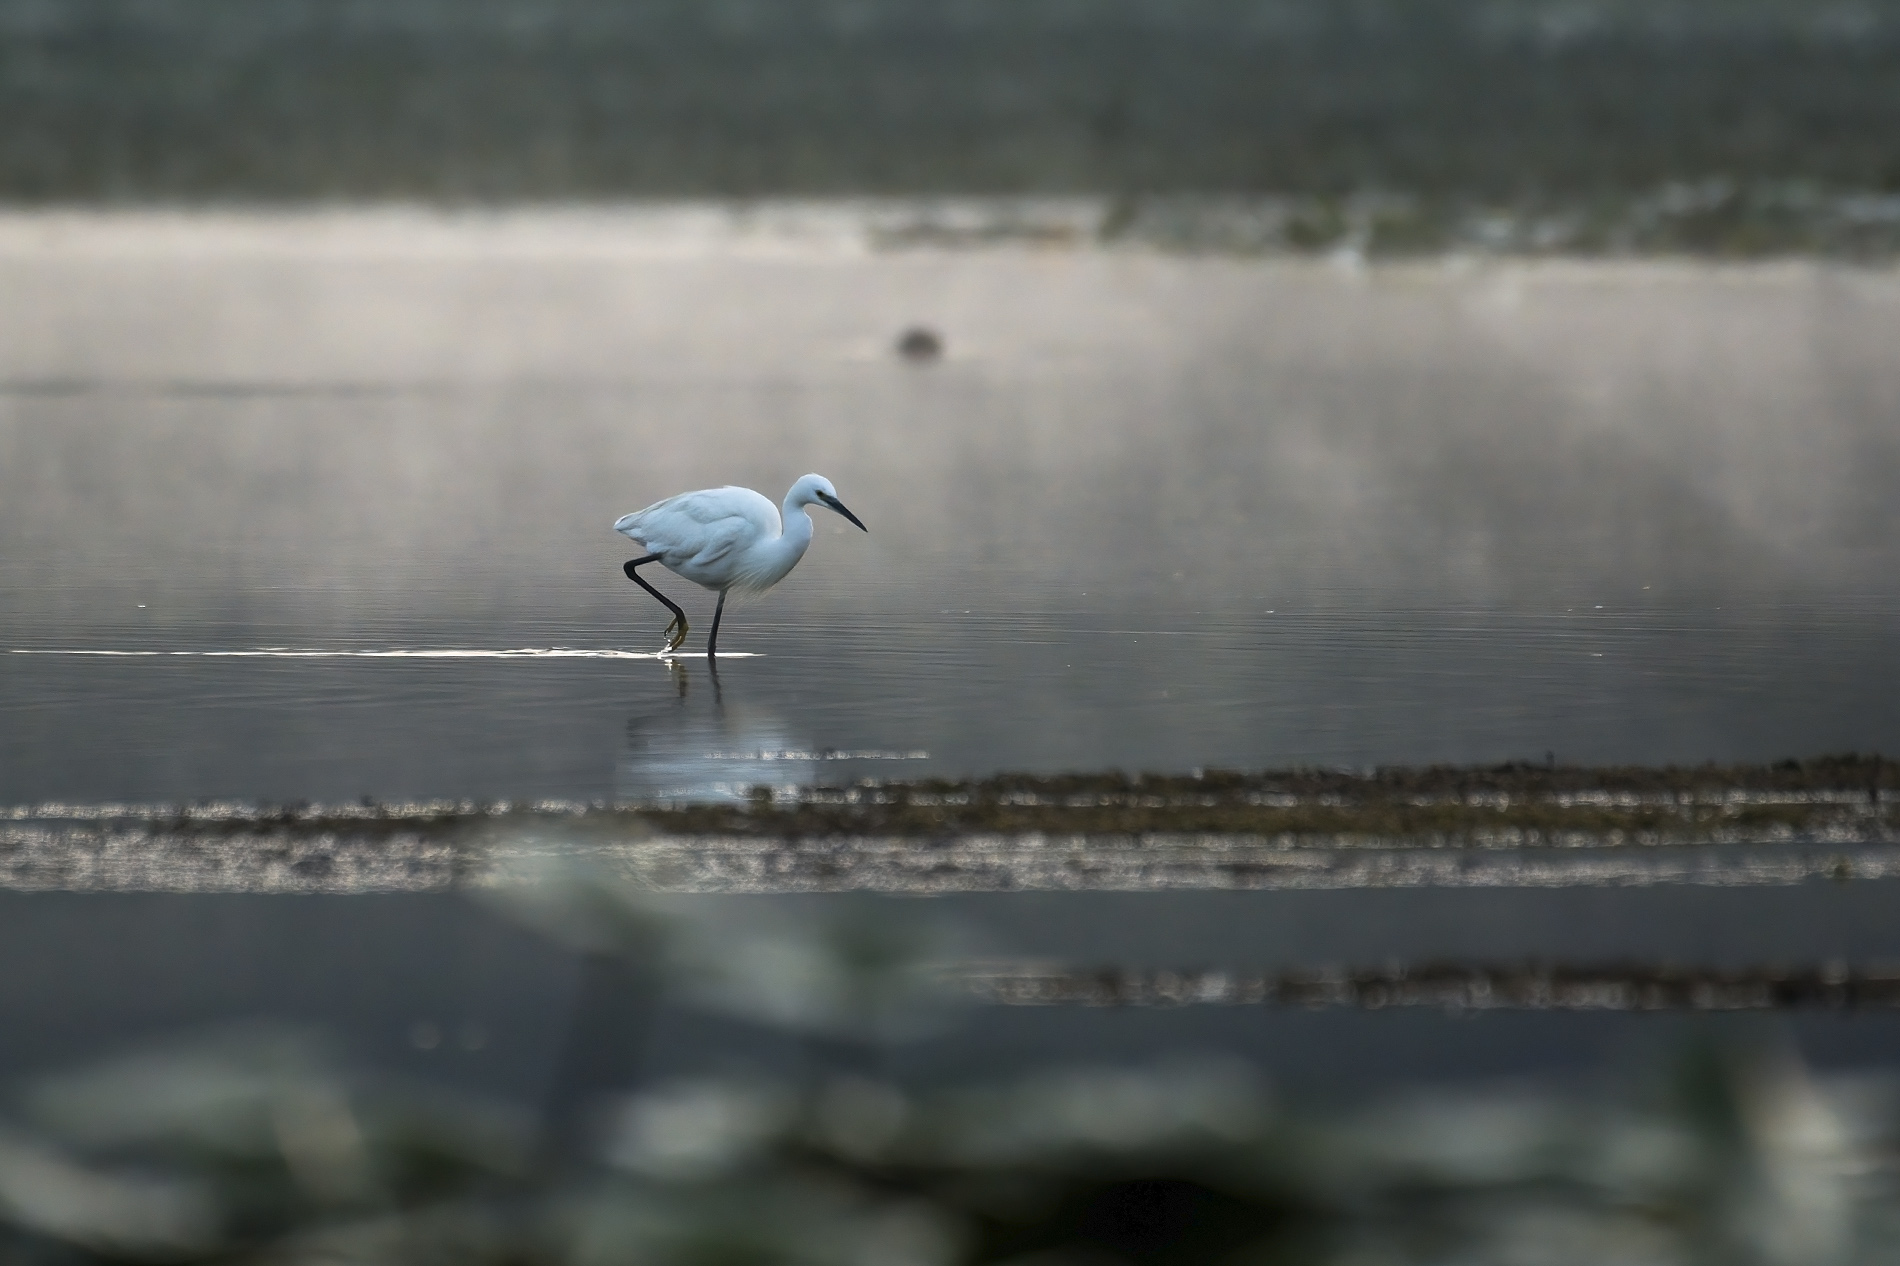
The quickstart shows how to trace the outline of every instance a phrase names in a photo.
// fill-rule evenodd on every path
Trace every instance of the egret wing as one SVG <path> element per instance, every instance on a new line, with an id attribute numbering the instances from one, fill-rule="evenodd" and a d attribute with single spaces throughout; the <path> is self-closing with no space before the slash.
<path id="1" fill-rule="evenodd" d="M 657 555 L 666 567 L 695 579 L 753 543 L 780 534 L 781 526 L 777 509 L 762 495 L 745 488 L 729 487 L 680 494 L 639 511 L 627 533 Z"/>

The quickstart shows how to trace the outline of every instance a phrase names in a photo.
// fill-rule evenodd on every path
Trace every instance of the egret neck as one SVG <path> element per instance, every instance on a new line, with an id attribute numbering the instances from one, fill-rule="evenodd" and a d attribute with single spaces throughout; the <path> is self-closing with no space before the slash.
<path id="1" fill-rule="evenodd" d="M 769 587 L 785 577 L 797 564 L 809 547 L 814 534 L 814 522 L 804 508 L 817 500 L 801 481 L 788 491 L 781 508 L 781 533 L 776 540 L 761 543 L 758 551 L 761 557 L 756 574 L 760 587 Z"/>

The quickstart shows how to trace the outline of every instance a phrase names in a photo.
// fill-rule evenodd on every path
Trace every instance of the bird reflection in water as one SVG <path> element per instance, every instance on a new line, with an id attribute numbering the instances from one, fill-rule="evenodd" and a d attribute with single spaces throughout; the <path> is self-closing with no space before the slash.
<path id="1" fill-rule="evenodd" d="M 779 716 L 750 706 L 729 705 L 716 667 L 708 666 L 712 695 L 693 689 L 693 670 L 678 659 L 667 661 L 675 686 L 675 698 L 655 710 L 634 716 L 627 722 L 625 743 L 616 771 L 616 796 L 624 800 L 712 803 L 745 801 L 753 788 L 808 783 L 815 778 L 817 760 L 808 743 L 799 739 Z"/>

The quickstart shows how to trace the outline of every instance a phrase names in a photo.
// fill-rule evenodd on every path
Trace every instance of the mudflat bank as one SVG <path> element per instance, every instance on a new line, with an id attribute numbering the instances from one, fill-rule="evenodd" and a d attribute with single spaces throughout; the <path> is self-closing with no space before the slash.
<path id="1" fill-rule="evenodd" d="M 1845 756 L 1758 766 L 1567 768 L 1552 764 L 1369 770 L 1203 771 L 1188 775 L 1004 775 L 978 780 L 863 781 L 847 786 L 760 788 L 748 803 L 596 802 L 146 806 L 45 804 L 14 807 L 0 823 L 0 884 L 21 889 L 364 892 L 492 886 L 543 872 L 548 865 L 580 865 L 656 889 L 703 892 L 1092 890 L 1699 883 L 1774 884 L 1900 876 L 1900 768 L 1879 756 Z"/>

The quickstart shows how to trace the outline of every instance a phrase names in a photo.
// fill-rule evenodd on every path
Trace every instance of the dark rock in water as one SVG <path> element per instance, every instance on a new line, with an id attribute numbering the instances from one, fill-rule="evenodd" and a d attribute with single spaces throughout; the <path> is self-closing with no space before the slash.
<path id="1" fill-rule="evenodd" d="M 942 337 L 929 327 L 913 326 L 906 330 L 897 341 L 896 350 L 902 358 L 915 362 L 933 361 L 941 357 L 944 349 Z"/>

